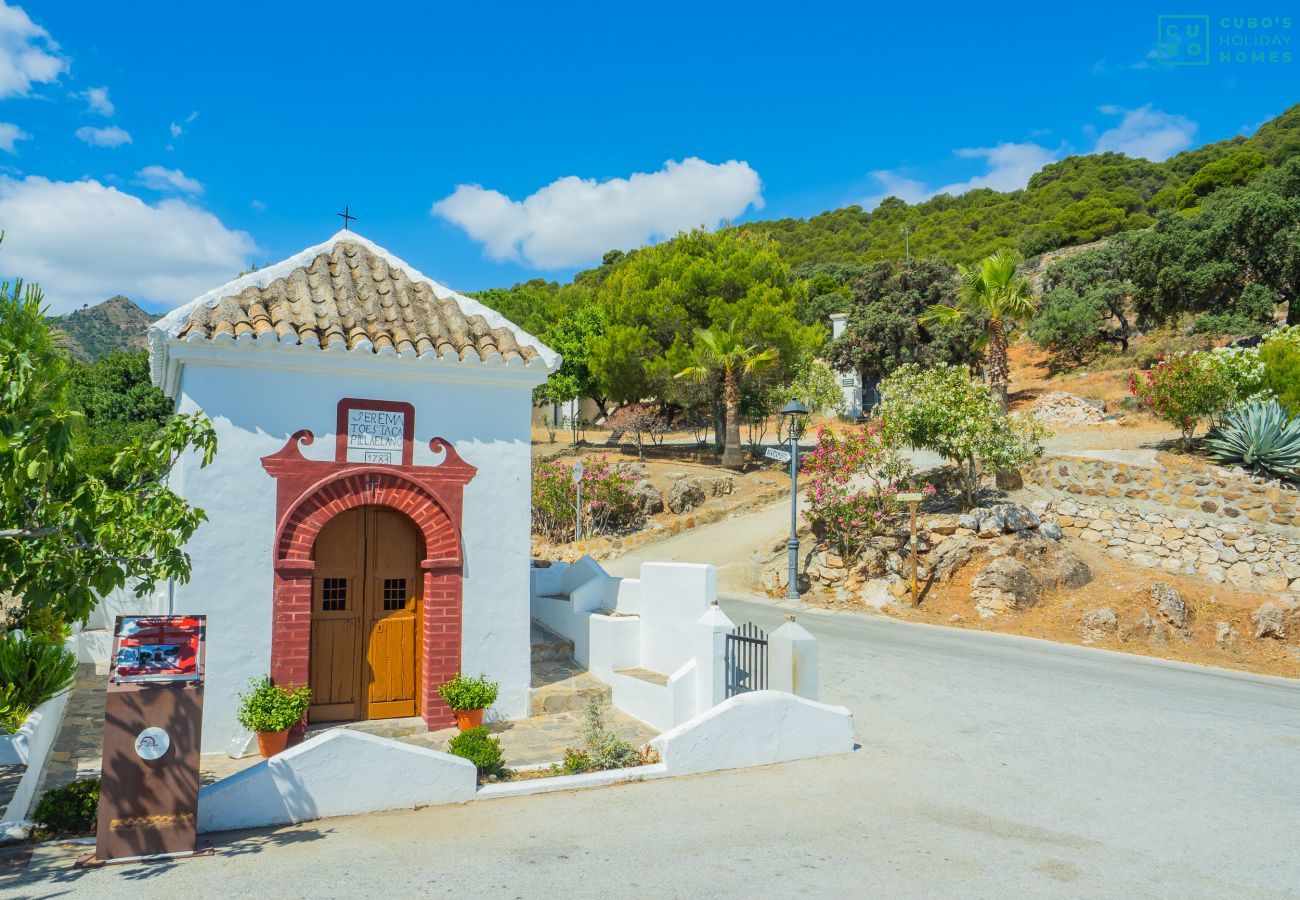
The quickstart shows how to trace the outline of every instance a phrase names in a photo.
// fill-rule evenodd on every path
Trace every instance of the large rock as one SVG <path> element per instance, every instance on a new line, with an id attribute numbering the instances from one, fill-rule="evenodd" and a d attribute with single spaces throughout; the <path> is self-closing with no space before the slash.
<path id="1" fill-rule="evenodd" d="M 734 480 L 732 476 L 707 476 L 693 479 L 707 496 L 714 498 L 731 494 L 734 489 Z"/>
<path id="2" fill-rule="evenodd" d="M 1149 595 L 1155 606 L 1158 613 L 1171 625 L 1181 630 L 1186 628 L 1190 613 L 1185 601 L 1175 589 L 1165 583 L 1153 583 L 1149 590 Z"/>
<path id="3" fill-rule="evenodd" d="M 681 514 L 696 509 L 705 502 L 705 495 L 703 490 L 696 480 L 689 480 L 683 479 L 676 482 L 669 491 L 665 501 L 669 510 L 676 514 Z"/>
<path id="4" fill-rule="evenodd" d="M 1087 611 L 1082 616 L 1077 630 L 1085 640 L 1090 641 L 1100 640 L 1117 631 L 1118 625 L 1118 617 L 1114 610 L 1108 606 L 1099 609 Z"/>
<path id="5" fill-rule="evenodd" d="M 647 516 L 662 512 L 665 506 L 661 492 L 650 482 L 646 480 L 639 480 L 633 484 L 631 491 L 636 500 L 639 511 L 643 516 Z"/>
<path id="6" fill-rule="evenodd" d="M 1239 635 L 1237 630 L 1231 623 L 1224 621 L 1219 621 L 1216 626 L 1216 643 L 1222 649 L 1229 650 L 1234 648 L 1238 640 Z"/>
<path id="7" fill-rule="evenodd" d="M 937 581 L 946 582 L 963 566 L 969 562 L 973 553 L 979 545 L 975 539 L 967 535 L 954 535 L 940 542 L 927 557 L 926 564 Z"/>
<path id="8" fill-rule="evenodd" d="M 980 616 L 987 618 L 1012 609 L 1024 609 L 1035 605 L 1042 594 L 1042 585 L 1024 564 L 1009 557 L 1002 557 L 994 561 L 972 581 L 971 595 Z"/>
<path id="9" fill-rule="evenodd" d="M 857 570 L 865 577 L 872 578 L 883 576 L 887 570 L 887 562 L 888 554 L 883 550 L 877 547 L 868 546 L 861 553 L 856 563 Z"/>
<path id="10" fill-rule="evenodd" d="M 1040 537 L 1036 532 L 1023 531 L 1009 545 L 1009 554 L 1024 564 L 1043 585 L 1050 587 L 1079 588 L 1091 582 L 1093 573 L 1086 563 L 1072 551 L 1057 542 Z"/>
<path id="11" fill-rule="evenodd" d="M 1278 603 L 1269 601 L 1262 604 L 1251 616 L 1254 638 L 1258 640 L 1268 638 L 1284 639 L 1286 634 L 1284 614 Z"/>
<path id="12" fill-rule="evenodd" d="M 1158 623 L 1147 610 L 1143 610 L 1138 620 L 1134 623 L 1121 629 L 1119 635 L 1120 640 L 1127 642 L 1145 641 L 1153 646 L 1160 647 L 1168 646 L 1168 639 L 1165 628 Z"/>
<path id="13" fill-rule="evenodd" d="M 976 509 L 960 517 L 958 521 L 959 526 L 975 531 L 980 537 L 994 537 L 1005 533 L 1022 531 L 1037 528 L 1040 523 L 1038 515 L 1022 504 L 1009 503 Z"/>
<path id="14" fill-rule="evenodd" d="M 925 517 L 920 525 L 935 535 L 948 536 L 953 535 L 958 526 L 958 516 L 951 514 L 939 514 Z"/>

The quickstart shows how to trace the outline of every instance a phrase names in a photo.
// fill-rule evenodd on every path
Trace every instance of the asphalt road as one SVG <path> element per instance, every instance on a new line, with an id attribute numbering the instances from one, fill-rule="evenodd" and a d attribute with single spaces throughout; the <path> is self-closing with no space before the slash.
<path id="1" fill-rule="evenodd" d="M 401 897 L 405 896 L 568 897 L 824 896 L 829 897 L 1300 897 L 1300 855 L 1295 851 L 1300 795 L 1300 684 L 1008 636 L 801 610 L 798 619 L 821 639 L 823 699 L 851 708 L 861 749 L 843 757 L 595 790 L 318 822 L 281 830 L 219 836 L 216 856 L 162 865 L 72 873 L 63 857 L 0 880 L 0 897 Z M 785 610 L 762 603 L 733 600 L 722 603 L 733 619 L 775 625 Z"/>

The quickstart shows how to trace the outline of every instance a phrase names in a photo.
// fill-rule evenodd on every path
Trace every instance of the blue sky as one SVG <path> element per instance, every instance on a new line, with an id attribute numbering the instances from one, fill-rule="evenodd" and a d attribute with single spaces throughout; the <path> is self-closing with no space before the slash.
<path id="1" fill-rule="evenodd" d="M 168 309 L 225 280 L 249 262 L 275 262 L 334 233 L 345 202 L 359 218 L 354 228 L 446 284 L 468 291 L 534 277 L 565 278 L 612 247 L 632 248 L 693 224 L 811 214 L 897 192 L 909 200 L 983 184 L 1011 190 L 1049 159 L 1102 148 L 1155 158 L 1252 129 L 1299 99 L 1290 20 L 1235 24 L 1232 10 L 1209 8 L 1209 38 L 1278 52 L 1277 62 L 1214 59 L 1206 66 L 1166 66 L 1155 58 L 1159 8 L 1133 4 L 999 9 L 988 5 L 898 4 L 874 11 L 860 4 L 316 4 L 228 3 L 203 13 L 172 2 L 119 5 L 64 1 L 0 6 L 0 228 L 6 229 L 0 271 L 41 280 L 55 312 L 124 292 L 152 310 Z"/>

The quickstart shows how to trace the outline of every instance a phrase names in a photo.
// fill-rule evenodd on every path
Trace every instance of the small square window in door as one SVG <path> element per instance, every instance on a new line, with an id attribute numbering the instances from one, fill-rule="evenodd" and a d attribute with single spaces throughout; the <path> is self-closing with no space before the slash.
<path id="1" fill-rule="evenodd" d="M 346 609 L 347 578 L 323 578 L 322 582 L 321 595 L 321 610 L 326 611 L 341 611 Z"/>
<path id="2" fill-rule="evenodd" d="M 387 611 L 404 610 L 406 606 L 407 595 L 406 578 L 384 578 L 383 583 L 383 609 Z"/>

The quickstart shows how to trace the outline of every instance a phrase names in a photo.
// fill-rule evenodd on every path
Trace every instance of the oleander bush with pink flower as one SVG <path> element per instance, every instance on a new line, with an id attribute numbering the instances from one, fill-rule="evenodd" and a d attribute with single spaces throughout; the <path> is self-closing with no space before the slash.
<path id="1" fill-rule="evenodd" d="M 582 489 L 583 531 L 585 536 L 624 532 L 640 524 L 641 516 L 633 489 L 637 477 L 619 464 L 611 464 L 605 456 L 588 456 L 583 461 Z M 576 520 L 576 495 L 572 465 L 557 461 L 534 462 L 532 477 L 532 516 L 533 532 L 557 543 L 568 542 L 574 539 Z"/>
<path id="2" fill-rule="evenodd" d="M 846 559 L 856 559 L 874 536 L 899 527 L 907 508 L 895 500 L 896 494 L 921 490 L 933 492 L 933 487 L 925 487 L 897 446 L 887 439 L 885 430 L 878 420 L 862 426 L 837 432 L 824 428 L 819 432 L 816 447 L 801 459 L 800 474 L 806 481 L 808 500 L 807 521 L 820 539 Z"/>

